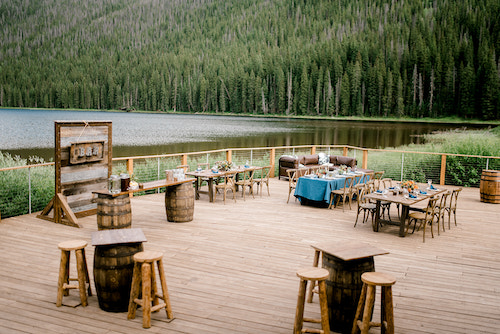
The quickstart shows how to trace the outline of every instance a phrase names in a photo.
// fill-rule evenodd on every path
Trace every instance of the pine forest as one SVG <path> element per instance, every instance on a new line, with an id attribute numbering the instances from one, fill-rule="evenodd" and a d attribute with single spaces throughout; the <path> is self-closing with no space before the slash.
<path id="1" fill-rule="evenodd" d="M 0 107 L 112 109 L 297 116 L 338 116 L 434 118 L 453 117 L 464 119 L 500 120 L 500 0 L 169 0 L 0 0 Z"/>

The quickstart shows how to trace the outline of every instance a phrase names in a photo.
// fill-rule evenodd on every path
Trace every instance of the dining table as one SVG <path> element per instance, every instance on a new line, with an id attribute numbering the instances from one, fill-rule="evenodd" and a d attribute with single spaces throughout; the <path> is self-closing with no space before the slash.
<path id="1" fill-rule="evenodd" d="M 196 178 L 195 187 L 195 198 L 197 201 L 200 197 L 200 193 L 204 193 L 204 191 L 200 190 L 200 186 L 202 181 L 207 181 L 208 187 L 208 191 L 207 191 L 209 199 L 209 202 L 214 202 L 215 186 L 215 179 L 223 177 L 226 175 L 226 171 L 209 169 L 200 170 L 189 171 L 184 174 Z M 231 172 L 236 171 L 236 180 L 239 174 L 249 170 L 252 172 L 262 167 L 254 166 L 237 166 L 233 168 L 232 167 Z M 237 185 L 235 185 L 235 191 L 239 190 Z"/>
<path id="2" fill-rule="evenodd" d="M 344 186 L 345 176 L 350 175 L 356 175 L 354 174 L 345 174 L 332 177 L 318 177 L 314 173 L 310 176 L 308 175 L 298 178 L 296 186 L 294 196 L 300 201 L 302 205 L 310 205 L 323 207 L 329 205 L 331 191 L 340 189 Z M 359 182 L 366 182 L 366 175 L 360 172 L 358 175 L 362 175 Z"/>
<path id="3" fill-rule="evenodd" d="M 405 228 L 411 206 L 442 193 L 446 191 L 446 189 L 441 189 L 435 188 L 433 189 L 420 190 L 410 194 L 403 194 L 402 190 L 394 189 L 386 189 L 387 191 L 381 190 L 365 195 L 365 198 L 376 201 L 375 219 L 373 221 L 372 225 L 373 231 L 378 232 L 381 224 L 392 225 L 399 226 L 399 237 L 405 237 L 406 233 Z M 381 202 L 387 202 L 401 205 L 400 217 L 399 221 L 382 219 L 380 214 L 381 210 Z"/>

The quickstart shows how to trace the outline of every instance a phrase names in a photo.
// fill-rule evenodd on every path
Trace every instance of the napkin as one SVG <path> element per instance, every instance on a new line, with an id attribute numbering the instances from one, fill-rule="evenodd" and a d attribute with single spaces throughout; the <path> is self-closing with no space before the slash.
<path id="1" fill-rule="evenodd" d="M 432 190 L 436 190 L 436 189 L 431 183 L 430 188 Z"/>
<path id="2" fill-rule="evenodd" d="M 416 198 L 418 197 L 412 194 L 409 194 L 409 197 L 412 198 Z"/>
<path id="3" fill-rule="evenodd" d="M 389 187 L 389 189 L 393 190 L 394 189 L 396 188 L 394 187 Z"/>
<path id="4" fill-rule="evenodd" d="M 382 191 L 381 190 L 377 190 L 376 193 L 382 193 Z"/>
<path id="5" fill-rule="evenodd" d="M 425 195 L 426 193 L 427 195 L 427 192 L 420 190 L 420 193 Z"/>

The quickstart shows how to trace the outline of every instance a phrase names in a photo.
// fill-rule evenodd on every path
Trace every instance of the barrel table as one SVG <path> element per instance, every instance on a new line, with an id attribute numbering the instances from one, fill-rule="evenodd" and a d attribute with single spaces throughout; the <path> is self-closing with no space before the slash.
<path id="1" fill-rule="evenodd" d="M 480 201 L 488 203 L 500 204 L 500 171 L 496 170 L 483 170 L 482 173 L 480 183 Z"/>
<path id="2" fill-rule="evenodd" d="M 93 272 L 99 307 L 105 311 L 112 312 L 126 312 L 128 309 L 134 265 L 133 256 L 137 253 L 143 251 L 142 243 L 147 241 L 141 229 L 137 228 L 129 229 L 114 229 L 97 231 L 92 233 L 92 245 L 95 246 Z"/>
<path id="3" fill-rule="evenodd" d="M 326 281 L 326 290 L 329 315 L 330 329 L 335 332 L 344 333 L 350 333 L 352 328 L 357 307 L 363 284 L 360 276 L 365 272 L 370 272 L 375 271 L 374 260 L 373 256 L 387 254 L 389 252 L 365 243 L 353 242 L 341 242 L 339 243 L 327 243 L 310 245 L 318 252 L 322 252 L 322 267 L 329 271 L 329 276 Z"/>

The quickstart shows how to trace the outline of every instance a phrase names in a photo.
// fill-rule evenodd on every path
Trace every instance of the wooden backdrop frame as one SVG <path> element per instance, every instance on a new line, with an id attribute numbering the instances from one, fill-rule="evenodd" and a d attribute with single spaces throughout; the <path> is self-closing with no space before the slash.
<path id="1" fill-rule="evenodd" d="M 112 171 L 112 121 L 55 121 L 55 195 L 48 204 L 37 217 L 43 219 L 58 223 L 76 227 L 80 227 L 77 218 L 96 214 L 96 206 L 91 200 L 93 191 L 107 189 L 107 183 Z M 90 161 L 83 160 L 77 163 L 70 163 L 71 149 L 72 144 L 88 145 L 89 142 L 102 143 L 102 159 L 90 159 Z M 103 131 L 99 136 L 92 136 L 93 131 Z M 70 183 L 65 181 L 65 175 L 71 175 Z M 88 171 L 98 170 L 93 177 Z M 73 197 L 79 198 L 72 202 L 67 199 Z M 53 217 L 48 215 L 53 210 Z M 85 177 L 85 173 L 89 173 L 89 177 Z M 79 132 L 79 136 L 75 136 Z"/>

